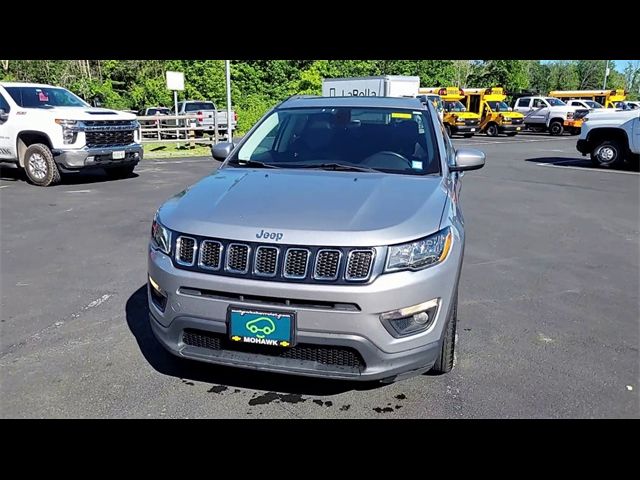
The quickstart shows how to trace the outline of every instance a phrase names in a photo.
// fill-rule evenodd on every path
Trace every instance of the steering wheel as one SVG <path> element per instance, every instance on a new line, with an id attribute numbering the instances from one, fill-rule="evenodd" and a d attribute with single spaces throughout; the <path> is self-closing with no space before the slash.
<path id="1" fill-rule="evenodd" d="M 376 162 L 371 160 L 379 156 L 391 156 L 399 159 L 406 163 L 409 167 L 413 166 L 410 160 L 404 156 L 396 152 L 392 151 L 379 151 L 363 160 L 362 164 L 369 164 L 373 163 L 374 165 L 370 165 L 375 167 Z M 378 167 L 385 168 L 389 168 L 388 166 L 382 165 L 378 165 Z"/>

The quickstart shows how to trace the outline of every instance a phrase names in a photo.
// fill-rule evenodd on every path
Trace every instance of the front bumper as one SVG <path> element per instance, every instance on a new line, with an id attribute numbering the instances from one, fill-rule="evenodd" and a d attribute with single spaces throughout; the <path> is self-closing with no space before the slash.
<path id="1" fill-rule="evenodd" d="M 113 167 L 133 165 L 137 164 L 143 157 L 143 148 L 141 144 L 135 143 L 125 146 L 75 149 L 55 149 L 52 151 L 56 163 L 64 169 L 69 169 L 74 170 L 87 167 Z M 124 158 L 118 159 L 113 158 L 115 152 L 124 152 Z"/>
<path id="2" fill-rule="evenodd" d="M 339 379 L 368 380 L 396 379 L 426 371 L 432 367 L 439 353 L 445 324 L 448 319 L 459 277 L 462 258 L 462 241 L 455 235 L 450 254 L 443 263 L 421 271 L 384 274 L 368 285 L 295 284 L 228 277 L 176 269 L 168 256 L 149 247 L 148 273 L 167 295 L 166 307 L 162 312 L 153 301 L 148 286 L 148 297 L 151 327 L 156 337 L 164 347 L 177 356 L 213 363 L 268 371 Z M 261 353 L 259 349 L 244 352 L 227 341 L 227 309 L 229 305 L 262 310 L 291 310 L 296 312 L 296 346 L 321 347 L 355 350 L 362 360 L 362 364 L 355 367 L 339 365 L 303 357 L 285 358 Z M 381 313 L 422 303 L 440 297 L 440 305 L 434 321 L 427 330 L 411 336 L 398 338 L 391 335 L 379 317 Z M 192 295 L 193 290 L 224 292 L 260 299 L 291 299 L 358 304 L 359 311 L 333 309 L 326 307 L 298 307 L 293 309 L 259 300 L 243 301 L 212 295 Z M 207 347 L 184 342 L 185 330 L 197 331 L 204 335 L 218 335 L 218 347 Z"/>
<path id="3" fill-rule="evenodd" d="M 522 131 L 524 129 L 524 125 L 522 124 L 512 125 L 514 124 L 501 124 L 503 125 L 498 125 L 498 129 L 499 133 L 503 133 L 518 132 Z"/>
<path id="4" fill-rule="evenodd" d="M 580 129 L 583 123 L 583 119 L 568 119 L 563 122 L 564 127 L 567 128 L 573 128 Z"/>
<path id="5" fill-rule="evenodd" d="M 457 134 L 457 133 L 461 134 L 476 133 L 478 130 L 478 125 L 451 125 L 451 131 L 453 134 Z"/>
<path id="6" fill-rule="evenodd" d="M 577 142 L 576 147 L 578 151 L 584 155 L 585 155 L 591 152 L 591 147 L 589 143 L 586 139 L 579 139 Z"/>

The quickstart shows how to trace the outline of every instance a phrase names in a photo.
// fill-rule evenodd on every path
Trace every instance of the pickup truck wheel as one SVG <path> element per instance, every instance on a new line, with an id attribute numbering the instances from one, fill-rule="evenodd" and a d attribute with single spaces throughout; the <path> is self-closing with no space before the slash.
<path id="1" fill-rule="evenodd" d="M 35 185 L 44 187 L 56 184 L 60 181 L 60 173 L 54 160 L 51 151 L 46 144 L 31 144 L 25 151 L 24 162 L 24 167 L 28 180 Z"/>
<path id="2" fill-rule="evenodd" d="M 551 122 L 550 126 L 549 127 L 550 134 L 556 136 L 560 135 L 564 132 L 564 128 L 562 122 L 556 120 L 556 121 Z"/>
<path id="3" fill-rule="evenodd" d="M 126 166 L 109 168 L 105 169 L 106 172 L 109 177 L 116 179 L 126 178 L 130 176 L 134 171 L 135 165 L 131 166 Z"/>
<path id="4" fill-rule="evenodd" d="M 600 167 L 608 168 L 621 166 L 624 162 L 624 155 L 622 146 L 616 141 L 606 140 L 601 142 L 593 148 L 590 156 L 593 164 Z"/>
<path id="5" fill-rule="evenodd" d="M 497 124 L 493 123 L 491 123 L 487 126 L 486 130 L 486 134 L 489 136 L 493 137 L 498 136 L 499 132 Z"/>
<path id="6" fill-rule="evenodd" d="M 457 325 L 457 310 L 458 298 L 456 292 L 454 302 L 451 308 L 451 312 L 446 325 L 440 352 L 436 361 L 429 373 L 434 374 L 442 374 L 450 372 L 452 369 L 454 364 L 454 360 Z"/>

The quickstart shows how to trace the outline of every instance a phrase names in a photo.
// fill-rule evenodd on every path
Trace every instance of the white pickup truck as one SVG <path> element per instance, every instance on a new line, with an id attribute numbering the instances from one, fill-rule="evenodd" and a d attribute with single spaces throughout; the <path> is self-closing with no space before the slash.
<path id="1" fill-rule="evenodd" d="M 573 134 L 577 134 L 580 128 L 574 125 L 574 121 L 587 114 L 590 110 L 566 105 L 562 100 L 552 97 L 533 96 L 535 97 L 522 97 L 517 100 L 514 106 L 513 110 L 521 113 L 525 116 L 524 120 L 524 124 L 528 129 L 536 131 L 547 131 L 552 135 L 560 135 L 566 130 Z"/>
<path id="2" fill-rule="evenodd" d="M 597 166 L 608 168 L 621 166 L 626 162 L 638 162 L 640 157 L 640 110 L 636 110 L 603 112 L 597 115 L 588 115 L 583 122 L 581 133 L 576 146 L 577 150 L 584 155 L 589 154 L 593 163 Z"/>
<path id="3" fill-rule="evenodd" d="M 134 115 L 109 109 L 91 107 L 80 98 L 64 88 L 40 84 L 0 82 L 0 164 L 24 169 L 29 181 L 38 186 L 48 186 L 57 183 L 62 175 L 97 167 L 102 168 L 112 177 L 119 178 L 129 176 L 143 156 L 143 149 L 140 143 L 140 126 Z"/>
<path id="4" fill-rule="evenodd" d="M 195 131 L 196 136 L 201 136 L 205 133 L 209 134 L 213 134 L 217 123 L 218 135 L 225 136 L 227 132 L 227 113 L 226 109 L 218 110 L 216 105 L 210 101 L 189 100 L 178 102 L 178 115 L 195 115 L 198 117 L 189 123 L 193 126 L 202 128 Z M 231 128 L 233 133 L 237 124 L 237 115 L 235 111 L 231 112 L 232 119 Z M 175 125 L 175 120 L 168 120 L 164 122 L 167 125 Z"/>

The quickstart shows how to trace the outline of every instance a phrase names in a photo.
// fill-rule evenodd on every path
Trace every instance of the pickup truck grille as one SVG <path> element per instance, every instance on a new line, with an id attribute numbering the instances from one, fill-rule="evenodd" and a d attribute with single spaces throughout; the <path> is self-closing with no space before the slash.
<path id="1" fill-rule="evenodd" d="M 134 142 L 134 130 L 125 131 L 85 131 L 87 146 L 91 148 L 100 147 L 125 146 Z"/>
<path id="2" fill-rule="evenodd" d="M 575 111 L 573 117 L 574 120 L 580 119 L 586 116 L 589 112 L 589 110 L 585 109 L 579 109 Z"/>
<path id="3" fill-rule="evenodd" d="M 511 118 L 511 123 L 515 125 L 522 124 L 524 119 L 522 118 Z"/>
<path id="4" fill-rule="evenodd" d="M 89 148 L 110 147 L 125 146 L 134 143 L 134 132 L 137 126 L 137 122 L 128 120 L 86 120 L 81 123 L 83 123 L 86 139 L 86 143 Z"/>
<path id="5" fill-rule="evenodd" d="M 219 275 L 287 282 L 316 283 L 363 283 L 371 280 L 376 256 L 376 248 L 340 248 L 304 247 L 261 244 L 253 242 L 238 242 L 182 235 L 178 234 L 173 248 L 175 253 L 173 257 L 174 265 L 178 268 Z"/>

